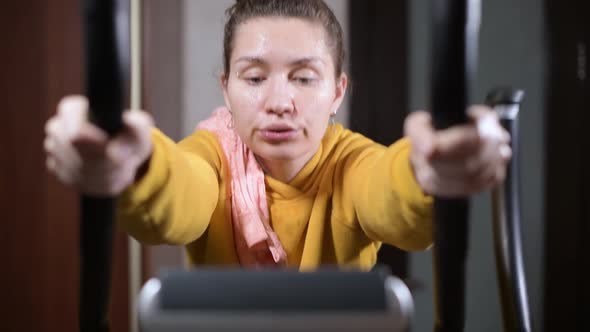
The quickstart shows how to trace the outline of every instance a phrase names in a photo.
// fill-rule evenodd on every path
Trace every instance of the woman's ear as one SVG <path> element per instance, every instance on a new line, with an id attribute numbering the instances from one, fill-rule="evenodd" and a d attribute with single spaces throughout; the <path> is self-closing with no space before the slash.
<path id="1" fill-rule="evenodd" d="M 342 72 L 340 76 L 336 79 L 335 90 L 335 97 L 332 106 L 331 110 L 331 114 L 335 114 L 340 106 L 346 94 L 348 83 L 348 77 L 346 73 Z"/>
<path id="2" fill-rule="evenodd" d="M 225 103 L 226 107 L 229 109 L 231 109 L 229 101 L 228 90 L 228 82 L 227 75 L 223 74 L 221 75 L 220 76 L 220 81 L 219 79 L 221 89 L 222 89 L 223 96 Z"/>
<path id="3" fill-rule="evenodd" d="M 221 74 L 219 78 L 220 88 L 221 86 L 222 90 L 226 90 L 228 81 L 227 76 L 226 74 Z"/>

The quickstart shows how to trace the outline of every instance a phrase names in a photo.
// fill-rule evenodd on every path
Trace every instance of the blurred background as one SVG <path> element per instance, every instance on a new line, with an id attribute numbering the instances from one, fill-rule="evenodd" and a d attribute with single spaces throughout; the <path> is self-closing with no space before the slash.
<path id="1" fill-rule="evenodd" d="M 481 104 L 490 88 L 509 85 L 527 92 L 520 116 L 522 211 L 525 265 L 534 331 L 590 331 L 590 240 L 590 141 L 586 131 L 590 122 L 590 94 L 586 72 L 590 29 L 586 16 L 590 11 L 589 1 L 525 0 L 483 0 L 478 74 L 470 101 Z M 0 331 L 77 331 L 78 261 L 78 194 L 56 182 L 45 170 L 45 158 L 42 147 L 45 124 L 63 95 L 83 92 L 82 44 L 80 2 L 73 0 L 4 1 L 0 6 L 0 94 L 0 157 L 0 250 L 2 254 L 0 280 L 3 301 L 0 305 Z M 327 0 L 344 28 L 348 55 L 346 66 L 353 83 L 337 121 L 387 145 L 402 135 L 403 120 L 410 110 L 429 108 L 430 14 L 429 1 Z M 158 127 L 176 141 L 191 133 L 197 123 L 223 102 L 218 80 L 222 70 L 222 37 L 225 10 L 233 0 L 143 0 L 143 107 L 154 115 Z M 467 280 L 466 331 L 502 331 L 502 324 L 493 251 L 490 195 L 486 192 L 472 199 Z M 432 331 L 433 321 L 431 252 L 405 253 L 386 247 L 379 258 L 396 274 L 422 285 L 414 293 L 417 308 L 412 331 Z M 118 232 L 114 252 L 112 307 L 113 331 L 128 331 L 129 319 L 127 236 Z M 145 281 L 163 268 L 183 266 L 183 253 L 181 247 L 142 247 L 142 276 Z"/>

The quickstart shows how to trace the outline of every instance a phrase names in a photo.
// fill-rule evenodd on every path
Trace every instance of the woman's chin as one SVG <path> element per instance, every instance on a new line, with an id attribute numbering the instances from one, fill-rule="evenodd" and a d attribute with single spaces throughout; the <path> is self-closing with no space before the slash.
<path id="1" fill-rule="evenodd" d="M 258 156 L 257 157 L 265 161 L 274 161 L 287 162 L 296 158 L 293 153 L 291 153 L 284 151 L 280 151 L 272 152 L 264 151 L 266 152 L 258 153 L 254 153 Z"/>
<path id="2" fill-rule="evenodd" d="M 266 145 L 253 149 L 253 150 L 257 157 L 263 160 L 268 161 L 276 161 L 285 162 L 296 159 L 302 154 L 295 146 L 281 145 Z"/>

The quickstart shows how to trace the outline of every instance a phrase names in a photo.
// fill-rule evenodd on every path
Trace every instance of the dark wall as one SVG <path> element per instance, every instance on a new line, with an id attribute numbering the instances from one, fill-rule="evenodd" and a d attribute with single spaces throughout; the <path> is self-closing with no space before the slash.
<path id="1" fill-rule="evenodd" d="M 0 123 L 0 211 L 2 215 L 2 228 L 0 232 L 0 247 L 2 262 L 0 277 L 3 293 L 0 309 L 2 314 L 1 331 L 77 331 L 78 263 L 78 198 L 74 192 L 62 186 L 46 173 L 43 146 L 45 121 L 55 112 L 55 107 L 62 95 L 82 92 L 82 70 L 81 29 L 79 0 L 26 1 L 3 1 L 0 12 L 0 63 L 2 70 L 0 77 L 0 108 L 2 116 Z M 116 277 L 113 305 L 114 331 L 127 331 L 126 249 L 124 236 L 117 239 L 115 267 L 113 272 Z"/>
<path id="2" fill-rule="evenodd" d="M 549 80 L 546 99 L 548 107 L 547 118 L 547 170 L 546 203 L 547 227 L 545 235 L 547 244 L 545 254 L 547 259 L 545 269 L 545 331 L 590 331 L 590 323 L 587 319 L 590 315 L 590 244 L 588 240 L 590 236 L 590 141 L 588 134 L 590 119 L 590 88 L 588 80 L 588 62 L 590 47 L 590 24 L 587 17 L 590 10 L 590 4 L 586 1 L 577 2 L 576 5 L 556 0 L 544 0 L 547 11 L 549 51 Z"/>

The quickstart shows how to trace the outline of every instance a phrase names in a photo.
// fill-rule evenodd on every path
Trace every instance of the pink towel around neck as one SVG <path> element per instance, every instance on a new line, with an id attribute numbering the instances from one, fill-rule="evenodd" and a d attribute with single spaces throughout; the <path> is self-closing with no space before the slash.
<path id="1" fill-rule="evenodd" d="M 269 216 L 265 185 L 264 174 L 253 153 L 242 141 L 239 136 L 233 128 L 232 114 L 226 107 L 218 107 L 210 117 L 197 125 L 197 129 L 206 130 L 215 134 L 223 150 L 228 163 L 231 179 L 231 200 L 232 222 L 236 250 L 241 265 L 245 267 L 263 267 L 286 266 L 287 256 L 278 237 L 269 224 Z"/>

